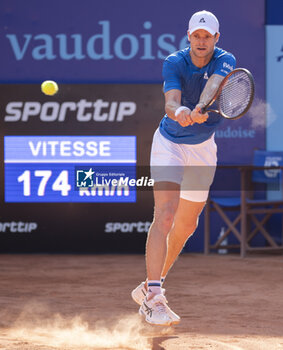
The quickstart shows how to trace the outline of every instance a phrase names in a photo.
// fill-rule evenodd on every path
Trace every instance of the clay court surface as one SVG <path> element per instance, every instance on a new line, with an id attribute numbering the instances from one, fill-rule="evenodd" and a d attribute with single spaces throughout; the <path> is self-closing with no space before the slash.
<path id="1" fill-rule="evenodd" d="M 235 255 L 218 256 L 214 255 L 207 257 L 195 254 L 183 254 L 173 268 L 165 284 L 170 307 L 182 317 L 180 325 L 171 327 L 148 326 L 137 314 L 138 306 L 130 299 L 130 291 L 144 278 L 145 272 L 143 256 L 135 255 L 0 255 L 0 261 L 0 349 L 14 350 L 93 349 L 139 349 L 146 350 L 233 349 L 268 350 L 283 349 L 283 256 L 253 256 L 243 259 Z"/>

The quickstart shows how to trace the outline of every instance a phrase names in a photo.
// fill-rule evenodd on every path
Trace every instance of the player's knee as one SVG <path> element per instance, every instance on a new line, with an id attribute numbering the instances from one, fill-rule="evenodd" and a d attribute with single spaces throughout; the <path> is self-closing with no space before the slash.
<path id="1" fill-rule="evenodd" d="M 167 207 L 162 210 L 157 211 L 155 214 L 154 221 L 160 230 L 166 234 L 168 233 L 172 226 L 174 220 L 175 212 L 174 208 L 170 207 Z"/>

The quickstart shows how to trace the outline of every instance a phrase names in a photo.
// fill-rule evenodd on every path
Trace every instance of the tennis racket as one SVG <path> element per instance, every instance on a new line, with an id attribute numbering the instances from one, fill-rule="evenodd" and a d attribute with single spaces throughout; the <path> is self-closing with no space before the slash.
<path id="1" fill-rule="evenodd" d="M 249 109 L 252 103 L 254 96 L 254 81 L 251 73 L 247 69 L 241 68 L 237 68 L 229 73 L 222 81 L 215 95 L 211 100 L 206 106 L 202 108 L 202 113 L 209 112 L 214 112 L 219 114 L 223 117 L 229 119 L 237 119 L 243 116 Z M 217 109 L 209 109 L 215 101 L 217 104 Z"/>

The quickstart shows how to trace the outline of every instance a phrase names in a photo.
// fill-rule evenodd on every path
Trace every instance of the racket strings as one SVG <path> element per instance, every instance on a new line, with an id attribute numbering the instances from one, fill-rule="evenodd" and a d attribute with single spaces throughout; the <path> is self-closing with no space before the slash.
<path id="1" fill-rule="evenodd" d="M 225 84 L 218 98 L 220 111 L 228 118 L 235 118 L 240 115 L 244 113 L 248 107 L 253 94 L 253 84 L 248 74 L 243 71 L 239 71 L 232 74 Z"/>

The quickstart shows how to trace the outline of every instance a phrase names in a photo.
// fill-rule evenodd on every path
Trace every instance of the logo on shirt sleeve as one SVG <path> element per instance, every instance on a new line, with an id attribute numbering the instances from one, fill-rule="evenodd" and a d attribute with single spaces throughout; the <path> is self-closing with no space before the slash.
<path id="1" fill-rule="evenodd" d="M 283 47 L 282 45 L 281 51 L 281 55 L 277 56 L 277 62 L 280 62 L 283 58 Z"/>
<path id="2" fill-rule="evenodd" d="M 224 70 L 225 68 L 231 71 L 233 70 L 233 67 L 229 64 L 225 62 L 224 61 L 223 66 Z"/>

